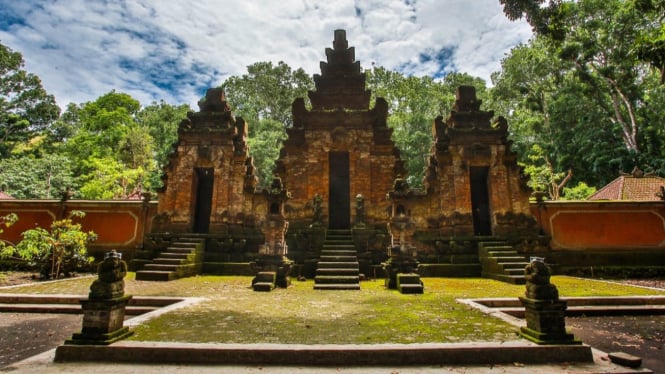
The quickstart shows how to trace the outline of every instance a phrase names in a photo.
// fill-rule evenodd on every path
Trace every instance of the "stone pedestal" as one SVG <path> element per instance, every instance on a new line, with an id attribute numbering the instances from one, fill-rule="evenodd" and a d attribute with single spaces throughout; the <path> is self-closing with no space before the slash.
<path id="1" fill-rule="evenodd" d="M 390 259 L 382 264 L 385 275 L 385 286 L 390 289 L 398 289 L 397 274 L 411 274 L 415 273 L 419 263 L 415 258 L 409 256 L 393 255 Z"/>
<path id="2" fill-rule="evenodd" d="M 83 312 L 83 325 L 81 333 L 75 333 L 71 339 L 66 341 L 66 344 L 89 345 L 107 345 L 129 336 L 133 333 L 129 328 L 124 326 L 125 308 L 133 296 L 125 296 L 111 299 L 84 299 L 80 300 Z"/>
<path id="3" fill-rule="evenodd" d="M 253 286 L 257 282 L 259 273 L 271 272 L 275 272 L 275 284 L 277 287 L 286 288 L 291 284 L 290 274 L 292 269 L 293 262 L 284 256 L 278 255 L 263 255 L 258 259 L 250 263 L 250 266 L 255 273 L 256 276 L 252 282 Z"/>
<path id="4" fill-rule="evenodd" d="M 565 311 L 567 307 L 566 301 L 550 299 L 534 299 L 523 297 L 519 297 L 520 301 L 525 308 L 525 316 L 528 326 L 520 328 L 519 335 L 538 344 L 582 344 L 580 340 L 575 340 L 573 335 L 567 332 L 565 326 Z"/>

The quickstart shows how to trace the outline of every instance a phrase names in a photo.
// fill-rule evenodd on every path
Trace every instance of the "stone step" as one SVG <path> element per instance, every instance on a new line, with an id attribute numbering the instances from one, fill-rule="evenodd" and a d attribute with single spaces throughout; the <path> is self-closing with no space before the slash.
<path id="1" fill-rule="evenodd" d="M 359 264 L 356 259 L 356 261 L 354 262 L 344 262 L 330 261 L 318 262 L 318 268 L 358 268 Z"/>
<path id="2" fill-rule="evenodd" d="M 398 278 L 399 284 L 415 284 L 420 285 L 421 283 L 420 276 L 416 274 L 413 275 L 409 274 L 398 274 Z"/>
<path id="3" fill-rule="evenodd" d="M 143 270 L 152 271 L 170 271 L 168 272 L 176 271 L 180 265 L 164 264 L 151 263 L 144 265 L 144 266 Z"/>
<path id="4" fill-rule="evenodd" d="M 11 313 L 44 313 L 67 314 L 81 314 L 82 310 L 80 304 L 4 304 L 0 303 L 0 312 Z M 134 316 L 143 314 L 157 310 L 159 307 L 139 306 L 134 306 L 128 305 L 125 309 L 125 314 Z"/>
<path id="5" fill-rule="evenodd" d="M 495 251 L 499 252 L 504 251 L 513 251 L 514 249 L 512 246 L 508 245 L 499 245 L 495 246 L 483 246 L 484 249 L 489 252 L 491 251 Z"/>
<path id="6" fill-rule="evenodd" d="M 420 284 L 400 284 L 398 287 L 398 291 L 403 294 L 423 294 L 424 292 L 424 287 Z"/>
<path id="7" fill-rule="evenodd" d="M 317 277 L 319 275 L 344 275 L 359 276 L 359 271 L 358 267 L 354 267 L 356 268 L 317 268 L 316 273 Z"/>
<path id="8" fill-rule="evenodd" d="M 480 245 L 484 248 L 487 249 L 490 247 L 500 247 L 507 246 L 507 243 L 503 241 L 487 241 L 485 242 L 480 242 L 479 245 Z"/>
<path id="9" fill-rule="evenodd" d="M 524 275 L 524 269 L 522 268 L 515 268 L 513 269 L 504 269 L 504 272 L 509 275 Z"/>
<path id="10" fill-rule="evenodd" d="M 524 257 L 520 256 L 512 256 L 509 255 L 505 256 L 496 256 L 492 257 L 494 258 L 500 263 L 522 263 L 526 262 Z"/>
<path id="11" fill-rule="evenodd" d="M 180 265 L 185 263 L 186 261 L 185 259 L 181 259 L 163 258 L 155 258 L 153 261 L 154 264 L 173 265 Z"/>
<path id="12" fill-rule="evenodd" d="M 524 269 L 528 264 L 527 262 L 503 262 L 502 261 L 498 262 L 499 267 L 500 265 L 504 270 L 513 269 L 519 269 L 523 271 Z"/>
<path id="13" fill-rule="evenodd" d="M 322 256 L 357 256 L 357 254 L 355 250 L 343 250 L 329 249 L 325 249 L 320 252 L 321 257 Z"/>
<path id="14" fill-rule="evenodd" d="M 252 285 L 254 291 L 263 292 L 269 292 L 273 290 L 274 288 L 274 283 L 266 282 L 257 282 Z"/>
<path id="15" fill-rule="evenodd" d="M 505 274 L 487 273 L 483 273 L 482 276 L 488 278 L 493 279 L 504 282 L 514 284 L 521 285 L 526 283 L 525 277 L 522 275 L 509 275 Z"/>
<path id="16" fill-rule="evenodd" d="M 315 276 L 315 284 L 342 284 L 355 283 L 359 283 L 359 276 L 355 276 L 339 275 L 335 276 L 327 275 Z"/>
<path id="17" fill-rule="evenodd" d="M 314 287 L 315 290 L 360 290 L 360 285 L 361 284 L 358 283 L 354 284 L 315 284 Z"/>
<path id="18" fill-rule="evenodd" d="M 514 250 L 506 251 L 496 251 L 492 250 L 487 252 L 490 257 L 512 256 L 518 257 L 519 256 L 518 252 Z"/>
<path id="19" fill-rule="evenodd" d="M 357 262 L 357 256 L 322 256 L 324 255 L 320 256 L 320 262 Z"/>
<path id="20" fill-rule="evenodd" d="M 169 281 L 175 278 L 175 273 L 168 271 L 146 270 L 140 270 L 136 272 L 136 280 L 147 281 Z"/>
<path id="21" fill-rule="evenodd" d="M 356 252 L 356 247 L 352 244 L 334 244 L 324 243 L 322 247 L 322 250 L 346 250 Z"/>
<path id="22" fill-rule="evenodd" d="M 169 253 L 174 253 L 187 254 L 192 253 L 195 249 L 196 248 L 186 247 L 178 247 L 168 246 L 164 252 Z"/>
<path id="23" fill-rule="evenodd" d="M 176 259 L 180 259 L 187 260 L 189 255 L 189 253 L 178 253 L 164 252 L 160 254 L 158 258 Z"/>

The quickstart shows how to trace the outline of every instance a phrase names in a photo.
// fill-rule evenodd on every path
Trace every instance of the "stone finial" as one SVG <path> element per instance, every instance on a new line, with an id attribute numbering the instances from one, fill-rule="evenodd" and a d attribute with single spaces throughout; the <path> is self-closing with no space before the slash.
<path id="1" fill-rule="evenodd" d="M 481 100 L 477 99 L 476 95 L 476 91 L 475 87 L 471 86 L 459 86 L 456 91 L 456 101 L 453 108 L 454 111 L 461 112 L 478 111 L 480 108 Z"/>
<path id="2" fill-rule="evenodd" d="M 348 47 L 348 42 L 346 38 L 346 31 L 342 29 L 338 29 L 334 31 L 334 37 L 333 46 L 335 50 L 346 50 Z"/>
<path id="3" fill-rule="evenodd" d="M 225 93 L 222 88 L 211 88 L 207 90 L 205 98 L 198 102 L 199 107 L 201 112 L 220 112 L 229 111 L 230 109 L 226 101 Z"/>

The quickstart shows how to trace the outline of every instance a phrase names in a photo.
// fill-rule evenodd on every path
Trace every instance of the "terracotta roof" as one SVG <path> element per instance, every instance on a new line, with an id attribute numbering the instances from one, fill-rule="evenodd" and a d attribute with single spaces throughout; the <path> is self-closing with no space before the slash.
<path id="1" fill-rule="evenodd" d="M 11 196 L 3 191 L 0 190 L 0 199 L 13 199 L 15 198 Z"/>
<path id="2" fill-rule="evenodd" d="M 628 200 L 649 201 L 662 200 L 661 188 L 665 188 L 665 179 L 655 176 L 645 176 L 639 177 L 632 175 L 625 175 L 617 178 L 599 190 L 588 198 L 588 200 Z"/>

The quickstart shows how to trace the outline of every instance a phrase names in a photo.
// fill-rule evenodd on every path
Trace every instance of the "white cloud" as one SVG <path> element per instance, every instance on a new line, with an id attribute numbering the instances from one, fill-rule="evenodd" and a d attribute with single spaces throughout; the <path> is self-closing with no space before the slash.
<path id="1" fill-rule="evenodd" d="M 332 46 L 333 29 L 346 28 L 350 46 L 356 46 L 356 57 L 366 69 L 372 62 L 390 69 L 402 68 L 407 74 L 432 75 L 442 71 L 461 71 L 487 79 L 500 67 L 500 60 L 511 47 L 527 40 L 531 32 L 526 24 L 509 22 L 503 15 L 498 0 L 430 0 L 408 1 L 383 0 L 353 1 L 284 0 L 280 1 L 235 1 L 201 0 L 194 2 L 175 0 L 129 0 L 112 2 L 87 0 L 21 1 L 0 0 L 0 18 L 4 11 L 10 21 L 0 23 L 0 42 L 23 54 L 27 70 L 40 76 L 48 92 L 54 94 L 61 105 L 92 100 L 113 89 L 128 93 L 145 104 L 162 99 L 172 103 L 196 103 L 207 87 L 218 85 L 228 76 L 246 73 L 246 65 L 259 61 L 284 61 L 294 68 L 302 67 L 310 74 L 319 73 L 319 62 L 325 59 L 324 49 Z M 447 61 L 450 65 L 442 67 L 434 55 L 443 50 L 454 51 Z"/>

